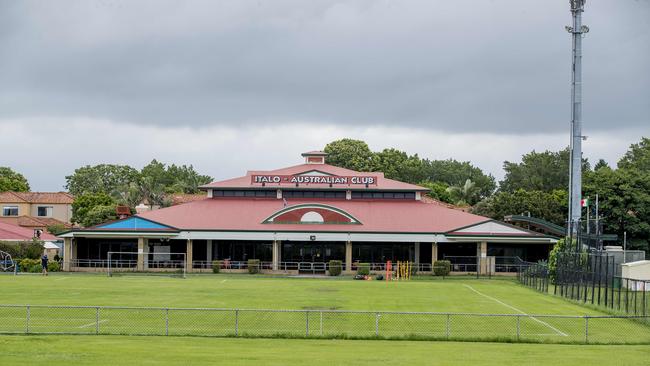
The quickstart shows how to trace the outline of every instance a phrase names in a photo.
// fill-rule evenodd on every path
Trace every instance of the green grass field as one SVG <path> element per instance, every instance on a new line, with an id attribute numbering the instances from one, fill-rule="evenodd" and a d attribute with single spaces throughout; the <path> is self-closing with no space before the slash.
<path id="1" fill-rule="evenodd" d="M 312 349 L 335 344 L 343 356 L 359 354 L 354 350 L 365 346 L 374 360 L 375 355 L 390 355 L 406 362 L 426 361 L 430 351 L 462 346 L 463 343 L 417 341 L 196 338 L 196 337 L 125 337 L 100 334 L 164 334 L 167 322 L 169 335 L 234 336 L 234 324 L 237 323 L 239 335 L 271 337 L 279 334 L 304 337 L 307 317 L 309 337 L 346 336 L 372 338 L 378 330 L 381 337 L 409 336 L 411 338 L 450 339 L 514 340 L 518 329 L 522 339 L 542 342 L 583 342 L 585 325 L 583 319 L 521 316 L 517 329 L 516 317 L 478 317 L 453 315 L 450 322 L 445 315 L 413 314 L 412 315 L 378 314 L 374 312 L 451 312 L 480 314 L 606 315 L 598 310 L 589 309 L 554 296 L 544 295 L 505 279 L 477 279 L 467 277 L 387 283 L 383 281 L 352 281 L 350 278 L 286 278 L 244 275 L 192 275 L 185 279 L 159 276 L 124 276 L 110 278 L 101 275 L 56 274 L 49 276 L 0 276 L 1 304 L 300 310 L 299 312 L 256 313 L 241 310 L 236 319 L 233 311 L 101 309 L 98 319 L 96 309 L 46 309 L 33 306 L 30 310 L 30 332 L 99 334 L 91 336 L 0 336 L 1 353 L 20 354 L 20 349 L 49 343 L 54 349 L 33 355 L 34 360 L 76 357 L 75 339 L 83 339 L 83 345 L 104 341 L 116 344 L 127 352 L 132 342 L 155 345 L 170 342 L 187 352 L 195 352 L 196 344 L 228 345 L 230 354 L 250 355 L 236 361 L 241 363 L 259 358 L 277 356 L 278 364 L 281 364 L 283 352 L 268 355 L 267 344 L 282 345 L 278 349 L 297 356 L 297 360 L 307 361 Z M 602 351 L 608 347 L 622 347 L 633 362 L 650 341 L 650 327 L 627 320 L 589 319 L 589 342 L 647 343 L 643 346 L 603 346 Z M 514 347 L 522 357 L 533 350 L 555 356 L 552 350 L 574 350 L 576 357 L 591 357 L 593 354 L 584 350 L 601 350 L 598 346 L 527 344 L 464 343 L 468 347 L 487 352 L 494 361 L 505 358 L 499 356 L 499 347 Z M 25 333 L 25 308 L 0 308 L 0 333 Z M 100 365 L 113 352 L 101 349 L 88 351 L 88 361 L 97 360 Z M 442 352 L 440 360 L 461 361 L 463 352 L 455 356 Z M 370 313 L 329 313 L 328 311 L 370 311 Z M 412 348 L 413 352 L 405 355 L 397 349 Z M 345 356 L 332 360 L 344 365 Z M 237 352 L 238 347 L 244 347 L 247 353 Z M 210 354 L 199 352 L 201 358 Z"/>
<path id="2" fill-rule="evenodd" d="M 567 366 L 580 365 L 647 365 L 650 358 L 650 346 L 604 346 L 446 342 L 387 341 L 252 339 L 177 337 L 78 336 L 0 336 L 0 363 L 8 365 L 110 365 L 263 365 L 267 366 L 304 365 L 316 366 L 347 365 L 443 365 L 496 365 L 500 366 L 541 365 Z"/>

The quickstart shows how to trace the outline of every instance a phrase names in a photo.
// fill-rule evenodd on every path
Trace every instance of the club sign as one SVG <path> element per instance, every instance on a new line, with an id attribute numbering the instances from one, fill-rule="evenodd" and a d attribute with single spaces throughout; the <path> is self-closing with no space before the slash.
<path id="1" fill-rule="evenodd" d="M 324 176 L 312 175 L 251 175 L 251 183 L 256 184 L 321 184 L 344 185 L 377 185 L 377 176 L 336 176 L 328 175 Z"/>

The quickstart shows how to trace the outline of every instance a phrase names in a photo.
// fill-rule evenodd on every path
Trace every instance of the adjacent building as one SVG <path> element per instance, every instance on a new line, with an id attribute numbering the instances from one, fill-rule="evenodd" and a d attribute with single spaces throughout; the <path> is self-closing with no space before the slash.
<path id="1" fill-rule="evenodd" d="M 382 172 L 359 172 L 326 164 L 326 153 L 314 151 L 302 154 L 305 163 L 271 171 L 249 171 L 243 176 L 211 183 L 200 188 L 206 192 L 202 199 L 166 208 L 140 213 L 132 217 L 87 228 L 74 229 L 60 235 L 65 241 L 65 270 L 101 269 L 107 266 L 108 252 L 134 253 L 132 266 L 139 270 L 163 268 L 165 263 L 179 259 L 173 253 L 183 253 L 188 270 L 208 270 L 213 260 L 221 260 L 226 268 L 244 268 L 248 259 L 259 259 L 264 269 L 270 271 L 325 272 L 329 260 L 342 260 L 346 271 L 353 271 L 357 263 L 367 262 L 379 269 L 388 261 L 410 261 L 416 263 L 420 271 L 430 271 L 432 263 L 438 259 L 454 259 L 460 266 L 466 257 L 470 264 L 478 258 L 484 258 L 494 266 L 496 258 L 519 258 L 530 261 L 546 258 L 556 238 L 463 211 L 430 199 L 425 199 L 427 188 L 386 178 Z M 455 266 L 456 270 L 463 271 L 463 267 Z"/>
<path id="2" fill-rule="evenodd" d="M 69 227 L 71 226 L 73 196 L 65 192 L 0 192 L 0 222 L 21 226 L 32 229 L 39 229 L 44 230 L 48 226 L 57 224 Z"/>

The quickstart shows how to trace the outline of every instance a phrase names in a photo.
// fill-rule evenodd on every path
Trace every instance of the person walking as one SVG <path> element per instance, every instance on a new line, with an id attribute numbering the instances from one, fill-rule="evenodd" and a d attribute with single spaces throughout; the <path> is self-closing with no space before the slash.
<path id="1" fill-rule="evenodd" d="M 42 273 L 43 275 L 48 276 L 47 267 L 48 269 L 48 262 L 49 260 L 47 254 L 43 254 L 42 258 L 41 256 Z"/>

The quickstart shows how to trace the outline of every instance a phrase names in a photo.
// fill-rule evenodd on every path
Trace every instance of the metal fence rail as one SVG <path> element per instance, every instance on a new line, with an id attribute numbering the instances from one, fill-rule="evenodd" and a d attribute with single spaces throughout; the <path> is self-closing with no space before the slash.
<path id="1" fill-rule="evenodd" d="M 650 344 L 650 318 L 641 316 L 574 316 L 552 315 L 452 313 L 318 310 L 267 310 L 243 309 L 76 306 L 13 305 L 0 305 L 0 334 L 74 334 L 188 336 L 252 337 L 395 338 L 410 338 L 444 340 L 476 340 L 514 342 L 518 341 L 533 342 L 623 344 L 629 343 Z"/>
<path id="2" fill-rule="evenodd" d="M 546 263 L 531 263 L 529 267 L 519 273 L 518 278 L 519 282 L 544 293 L 548 293 L 550 283 L 554 294 L 569 299 L 609 309 L 615 312 L 637 316 L 650 316 L 650 281 L 621 277 L 616 275 L 619 271 L 612 256 L 599 253 L 562 253 L 558 255 L 555 273 L 553 274 Z"/>

